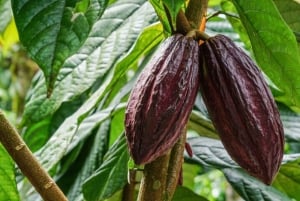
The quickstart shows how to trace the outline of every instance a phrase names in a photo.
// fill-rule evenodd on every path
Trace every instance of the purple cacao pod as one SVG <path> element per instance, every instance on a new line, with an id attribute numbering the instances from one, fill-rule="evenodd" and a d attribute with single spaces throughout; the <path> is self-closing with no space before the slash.
<path id="1" fill-rule="evenodd" d="M 210 38 L 199 47 L 200 79 L 200 90 L 207 108 L 208 112 L 225 148 L 231 157 L 244 169 L 251 175 L 259 179 L 265 183 L 270 184 L 278 171 L 283 157 L 284 141 L 284 135 L 283 128 L 278 109 L 270 90 L 260 70 L 250 58 L 227 37 L 220 35 Z"/>
<path id="2" fill-rule="evenodd" d="M 130 153 L 136 164 L 145 164 L 150 162 L 167 152 L 177 141 L 182 130 L 186 124 L 194 103 L 198 89 L 199 81 L 199 47 L 197 42 L 192 39 L 179 34 L 176 34 L 165 40 L 159 48 L 155 55 L 141 73 L 130 95 L 125 115 L 125 131 Z"/>

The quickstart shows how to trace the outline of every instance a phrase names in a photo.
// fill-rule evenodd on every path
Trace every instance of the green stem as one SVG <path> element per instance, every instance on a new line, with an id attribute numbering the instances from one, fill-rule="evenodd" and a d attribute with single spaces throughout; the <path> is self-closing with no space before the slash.
<path id="1" fill-rule="evenodd" d="M 6 149 L 10 155 L 16 163 L 22 172 L 28 179 L 38 192 L 45 201 L 67 201 L 67 199 L 63 193 L 46 171 L 41 166 L 27 146 L 13 126 L 10 124 L 2 112 L 0 110 L 0 141 Z"/>

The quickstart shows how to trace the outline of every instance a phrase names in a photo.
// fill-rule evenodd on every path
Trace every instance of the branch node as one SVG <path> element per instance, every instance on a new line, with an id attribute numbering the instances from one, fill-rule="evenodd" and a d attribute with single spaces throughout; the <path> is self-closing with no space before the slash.
<path id="1" fill-rule="evenodd" d="M 16 152 L 17 151 L 21 151 L 20 150 L 25 147 L 25 144 L 23 143 L 20 144 L 15 147 Z"/>

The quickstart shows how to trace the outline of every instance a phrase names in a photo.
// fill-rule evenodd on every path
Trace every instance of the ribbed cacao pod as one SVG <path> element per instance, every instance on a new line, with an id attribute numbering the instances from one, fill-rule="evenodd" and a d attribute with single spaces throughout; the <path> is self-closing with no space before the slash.
<path id="1" fill-rule="evenodd" d="M 131 155 L 136 164 L 145 164 L 150 162 L 167 152 L 177 141 L 183 128 L 187 122 L 195 100 L 198 89 L 199 81 L 199 47 L 196 41 L 192 39 L 179 34 L 175 34 L 164 41 L 155 55 L 141 73 L 130 95 L 125 114 L 125 131 L 130 152 Z"/>
<path id="2" fill-rule="evenodd" d="M 248 55 L 247 55 L 228 38 L 222 35 L 218 35 L 209 39 L 199 47 L 200 55 L 200 89 L 209 114 L 225 148 L 231 157 L 244 169 L 250 174 L 267 184 L 271 183 L 279 168 L 283 157 L 284 139 L 283 127 L 278 110 L 270 90 L 261 72 Z"/>

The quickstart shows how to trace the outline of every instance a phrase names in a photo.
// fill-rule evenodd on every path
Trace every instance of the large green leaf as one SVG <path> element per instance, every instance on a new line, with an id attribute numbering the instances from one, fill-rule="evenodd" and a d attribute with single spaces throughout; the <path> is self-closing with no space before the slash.
<path id="1" fill-rule="evenodd" d="M 233 0 L 234 3 L 243 24 L 246 29 L 250 39 L 256 59 L 259 65 L 268 76 L 282 92 L 282 95 L 277 97 L 277 99 L 283 102 L 287 105 L 300 112 L 300 67 L 300 58 L 296 40 L 294 35 L 286 23 L 285 23 L 272 0 L 264 0 L 266 1 L 254 0 L 250 1 L 246 0 Z"/>
<path id="2" fill-rule="evenodd" d="M 89 7 L 83 12 L 76 12 L 75 8 L 69 7 L 65 0 L 44 0 L 40 1 L 30 0 L 13 0 L 12 5 L 15 18 L 21 41 L 31 56 L 38 64 L 44 73 L 48 90 L 48 95 L 50 95 L 52 91 L 60 69 L 67 58 L 73 54 L 80 48 L 87 37 L 93 24 L 103 12 L 107 4 L 107 0 L 89 0 Z"/>
<path id="3" fill-rule="evenodd" d="M 235 167 L 237 168 L 238 166 L 230 157 L 224 148 L 220 140 L 213 139 L 205 137 L 192 137 L 187 137 L 187 141 L 190 145 L 193 151 L 193 155 L 192 160 L 202 165 L 207 166 L 218 168 L 230 168 Z"/>
<path id="4" fill-rule="evenodd" d="M 94 171 L 102 164 L 104 154 L 106 153 L 108 145 L 108 138 L 110 123 L 110 121 L 105 121 L 96 132 L 96 135 L 89 139 L 88 143 L 83 149 L 91 149 L 87 153 L 83 151 L 79 157 L 78 163 L 75 164 L 69 168 L 70 172 L 66 176 L 65 178 L 74 178 L 74 182 L 73 182 L 68 191 L 67 196 L 69 200 L 78 201 L 83 200 L 82 187 L 83 184 L 86 179 L 91 176 Z M 75 177 L 74 173 L 74 169 L 79 169 L 79 170 Z"/>
<path id="5" fill-rule="evenodd" d="M 298 2 L 294 0 L 273 0 L 281 14 L 281 15 L 283 18 L 293 31 L 300 33 L 300 22 L 299 18 L 300 12 L 300 4 L 299 0 Z"/>
<path id="6" fill-rule="evenodd" d="M 273 184 L 274 187 L 288 195 L 290 197 L 295 199 L 296 200 L 300 200 L 300 193 L 299 195 L 300 189 L 300 159 L 298 158 L 299 159 L 285 164 L 281 166 L 280 170 Z"/>
<path id="7" fill-rule="evenodd" d="M 20 201 L 18 193 L 15 177 L 15 166 L 12 160 L 9 155 L 1 144 L 0 145 L 0 193 L 0 200 Z"/>
<path id="8" fill-rule="evenodd" d="M 126 139 L 123 133 L 115 143 L 109 150 L 107 154 L 104 162 L 96 172 L 85 182 L 83 186 L 83 190 L 84 196 L 87 201 L 100 201 L 105 199 L 111 196 L 125 185 L 127 181 L 127 167 L 126 165 L 129 159 L 129 154 L 127 150 L 127 146 Z"/>
<path id="9" fill-rule="evenodd" d="M 119 109 L 116 104 L 108 108 L 106 108 L 85 119 L 87 114 L 98 105 L 99 102 L 110 89 L 117 83 L 119 78 L 124 75 L 124 72 L 130 67 L 130 63 L 129 66 L 115 66 L 105 78 L 105 79 L 102 83 L 101 87 L 96 90 L 92 95 L 73 115 L 66 119 L 63 123 L 49 140 L 45 146 L 41 149 L 37 155 L 46 169 L 51 169 L 67 152 L 74 143 L 73 142 L 81 139 L 76 136 L 78 128 L 78 123 L 82 122 L 84 120 L 85 123 L 91 122 L 91 126 L 96 125 L 110 116 L 117 109 Z M 125 33 L 129 29 L 133 29 L 130 35 L 137 37 L 136 32 L 140 31 L 145 24 L 150 23 L 153 19 L 153 15 L 148 15 L 152 13 L 149 3 L 143 3 L 130 18 L 125 25 L 121 27 L 119 31 Z M 136 57 L 132 57 L 129 55 L 121 61 L 121 62 L 126 60 L 125 64 L 127 64 L 128 60 L 134 61 L 139 58 L 133 53 Z M 107 52 L 103 52 L 103 56 L 108 56 L 108 54 L 112 55 L 110 48 Z M 116 45 L 121 45 L 120 41 L 115 39 L 112 42 L 118 43 Z M 141 16 L 144 16 L 144 19 L 141 19 Z M 149 40 L 155 43 L 155 40 Z M 128 8 L 124 6 L 124 10 Z M 124 37 L 125 42 L 127 37 Z M 143 56 L 144 51 L 141 52 Z M 111 42 L 110 45 L 114 45 Z M 103 51 L 106 49 L 103 47 Z M 111 62 L 110 65 L 114 65 Z M 134 23 L 135 29 L 133 26 Z M 139 27 L 140 29 L 136 28 Z M 84 125 L 88 126 L 87 124 Z"/>
<path id="10" fill-rule="evenodd" d="M 0 0 L 0 20 L 1 18 L 0 23 L 0 35 L 2 34 L 8 25 L 12 18 L 11 7 L 11 2 L 7 0 Z"/>
<path id="11" fill-rule="evenodd" d="M 224 12 L 232 14 L 229 16 L 227 16 L 227 19 L 231 24 L 234 30 L 239 34 L 241 41 L 243 41 L 244 44 L 246 49 L 249 50 L 251 49 L 251 44 L 247 33 L 240 19 L 236 17 L 232 17 L 234 16 L 238 16 L 237 12 L 231 0 L 222 0 L 221 7 Z"/>
<path id="12" fill-rule="evenodd" d="M 44 87 L 44 80 L 41 80 L 33 89 L 29 100 L 26 105 L 23 120 L 23 124 L 33 124 L 48 116 L 53 114 L 59 108 L 63 102 L 69 101 L 77 97 L 92 86 L 98 80 L 103 80 L 103 78 L 117 61 L 121 57 L 129 50 L 144 27 L 147 26 L 155 20 L 156 16 L 150 5 L 143 0 L 139 0 L 131 1 L 121 0 L 107 8 L 101 19 L 95 23 L 91 32 L 87 40 L 79 52 L 66 61 L 58 78 L 57 85 L 52 95 L 48 100 L 46 97 L 46 88 Z"/>
<path id="13" fill-rule="evenodd" d="M 245 200 L 246 201 L 291 201 L 291 199 L 273 187 L 272 186 L 268 186 L 250 176 L 243 171 L 235 169 L 229 168 L 225 168 L 227 169 L 223 169 L 223 171 L 227 179 L 234 188 Z"/>

